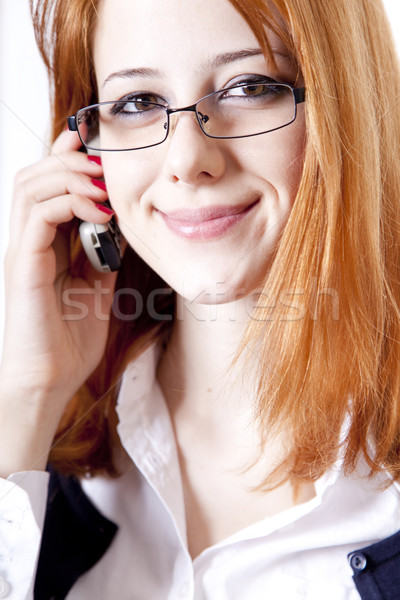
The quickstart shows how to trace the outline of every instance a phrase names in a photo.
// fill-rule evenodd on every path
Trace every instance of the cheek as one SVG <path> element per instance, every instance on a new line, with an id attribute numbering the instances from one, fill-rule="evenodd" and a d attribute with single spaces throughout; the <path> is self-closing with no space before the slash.
<path id="1" fill-rule="evenodd" d="M 131 151 L 124 154 L 120 153 L 103 153 L 102 160 L 104 171 L 104 176 L 111 204 L 117 215 L 122 217 L 130 212 L 139 206 L 141 197 L 152 181 L 153 175 L 152 163 L 147 159 L 142 161 L 139 155 L 133 157 Z"/>
<path id="2" fill-rule="evenodd" d="M 299 185 L 302 175 L 306 142 L 306 137 L 304 120 L 301 115 L 292 125 L 277 131 L 266 135 L 263 141 L 263 149 L 259 148 L 254 148 L 254 153 L 251 159 L 251 163 L 256 171 L 258 176 L 268 182 L 276 189 L 278 196 L 292 204 L 293 204 Z"/>
<path id="3" fill-rule="evenodd" d="M 127 152 L 123 155 L 110 153 L 102 157 L 105 181 L 111 205 L 115 212 L 122 233 L 125 239 L 141 258 L 151 266 L 157 273 L 160 253 L 154 245 L 156 240 L 152 226 L 151 208 L 145 205 L 144 196 L 154 179 L 155 161 L 148 158 L 141 159 L 139 155 L 134 156 L 132 152 Z"/>

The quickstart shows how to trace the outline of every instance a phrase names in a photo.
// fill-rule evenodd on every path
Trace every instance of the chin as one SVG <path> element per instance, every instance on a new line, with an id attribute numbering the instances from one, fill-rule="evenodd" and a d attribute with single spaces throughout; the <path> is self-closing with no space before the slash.
<path id="1" fill-rule="evenodd" d="M 256 291 L 257 286 L 250 286 L 248 281 L 240 283 L 228 283 L 221 278 L 220 280 L 210 281 L 210 278 L 204 281 L 192 281 L 188 278 L 176 285 L 170 284 L 177 294 L 181 296 L 186 302 L 201 305 L 219 305 L 233 303 L 244 298 L 252 296 Z"/>

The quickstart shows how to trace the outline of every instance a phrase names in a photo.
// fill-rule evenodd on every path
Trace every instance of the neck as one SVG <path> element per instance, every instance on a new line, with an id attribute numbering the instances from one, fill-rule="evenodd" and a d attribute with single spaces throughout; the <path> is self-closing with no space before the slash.
<path id="1" fill-rule="evenodd" d="M 178 296 L 176 319 L 169 343 L 158 368 L 158 378 L 169 405 L 173 411 L 186 408 L 199 414 L 215 415 L 216 419 L 222 410 L 223 414 L 242 413 L 254 408 L 255 386 L 254 377 L 249 376 L 256 360 L 249 360 L 247 351 L 240 354 L 238 360 L 233 364 L 251 314 L 251 299 L 245 298 L 226 304 L 203 305 L 187 303 L 183 298 Z"/>

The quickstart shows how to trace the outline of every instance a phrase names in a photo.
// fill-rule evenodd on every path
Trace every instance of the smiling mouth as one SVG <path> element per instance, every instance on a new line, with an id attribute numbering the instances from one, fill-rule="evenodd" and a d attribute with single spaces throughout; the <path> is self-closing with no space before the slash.
<path id="1" fill-rule="evenodd" d="M 202 241 L 220 237 L 233 227 L 238 224 L 258 205 L 260 198 L 257 198 L 255 201 L 237 206 L 214 206 L 197 209 L 185 209 L 169 212 L 168 214 L 158 210 L 169 229 L 179 236 L 191 240 Z"/>

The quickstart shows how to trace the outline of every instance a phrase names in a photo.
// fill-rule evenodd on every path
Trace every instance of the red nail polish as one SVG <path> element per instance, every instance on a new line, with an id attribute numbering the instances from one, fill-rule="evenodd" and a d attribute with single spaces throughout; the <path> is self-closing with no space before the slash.
<path id="1" fill-rule="evenodd" d="M 106 191 L 106 185 L 103 181 L 96 179 L 91 179 L 91 180 L 93 184 L 94 185 L 103 191 Z"/>
<path id="2" fill-rule="evenodd" d="M 102 204 L 99 204 L 95 203 L 95 206 L 101 211 L 107 214 L 108 215 L 113 215 L 114 213 L 114 211 L 106 206 Z"/>
<path id="3" fill-rule="evenodd" d="M 100 165 L 102 164 L 101 157 L 94 155 L 88 155 L 88 159 L 89 161 L 97 164 Z"/>

